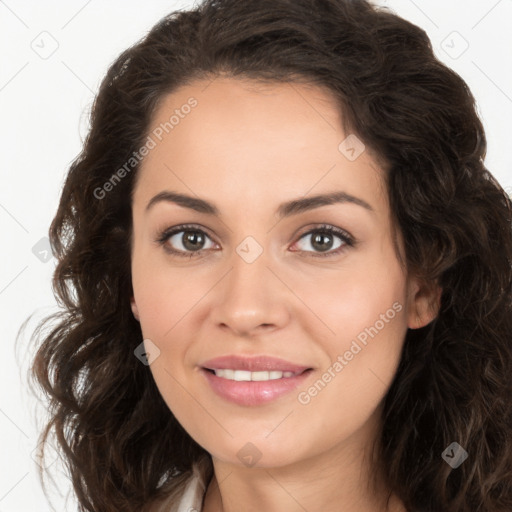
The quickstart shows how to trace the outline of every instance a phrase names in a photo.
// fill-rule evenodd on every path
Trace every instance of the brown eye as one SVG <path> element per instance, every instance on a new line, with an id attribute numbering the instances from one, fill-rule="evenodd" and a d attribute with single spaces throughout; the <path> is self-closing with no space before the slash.
<path id="1" fill-rule="evenodd" d="M 308 253 L 312 253 L 313 256 L 326 256 L 336 255 L 343 251 L 347 248 L 355 245 L 354 239 L 345 231 L 333 226 L 326 225 L 314 229 L 302 235 L 297 243 L 299 251 Z M 302 240 L 306 241 L 301 244 Z"/>
<path id="2" fill-rule="evenodd" d="M 202 251 L 213 248 L 215 245 L 209 236 L 203 230 L 190 226 L 178 226 L 172 229 L 168 229 L 161 233 L 156 241 L 162 245 L 167 252 L 179 256 L 193 257 L 202 253 Z"/>
<path id="3" fill-rule="evenodd" d="M 205 242 L 205 237 L 203 233 L 196 231 L 183 231 L 183 235 L 179 239 L 183 247 L 187 250 L 198 250 L 202 249 L 202 246 Z"/>

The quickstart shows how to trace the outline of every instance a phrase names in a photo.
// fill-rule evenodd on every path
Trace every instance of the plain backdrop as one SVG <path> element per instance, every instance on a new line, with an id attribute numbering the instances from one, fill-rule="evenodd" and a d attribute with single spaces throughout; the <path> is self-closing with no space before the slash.
<path id="1" fill-rule="evenodd" d="M 88 113 L 101 79 L 119 53 L 142 37 L 159 19 L 173 10 L 193 6 L 191 1 L 148 0 L 141 2 L 116 0 L 108 2 L 96 0 L 64 1 L 48 0 L 44 2 L 0 0 L 0 35 L 1 47 L 0 86 L 0 130 L 1 152 L 0 221 L 2 240 L 0 275 L 0 307 L 3 355 L 0 359 L 0 512 L 50 511 L 38 481 L 33 453 L 37 446 L 36 405 L 27 388 L 25 374 L 32 352 L 25 346 L 36 321 L 57 308 L 50 285 L 56 260 L 46 252 L 48 228 L 56 210 L 64 177 L 71 162 L 79 152 L 88 128 Z M 439 58 L 463 77 L 475 95 L 488 140 L 487 166 L 507 190 L 512 191 L 512 30 L 512 0 L 381 0 L 378 4 L 388 6 L 398 14 L 426 30 Z M 15 339 L 20 325 L 32 313 L 36 313 L 22 338 L 19 350 L 15 352 Z M 57 511 L 77 510 L 72 498 L 66 502 L 54 494 Z M 57 481 L 64 496 L 70 489 L 70 482 L 62 475 Z"/>

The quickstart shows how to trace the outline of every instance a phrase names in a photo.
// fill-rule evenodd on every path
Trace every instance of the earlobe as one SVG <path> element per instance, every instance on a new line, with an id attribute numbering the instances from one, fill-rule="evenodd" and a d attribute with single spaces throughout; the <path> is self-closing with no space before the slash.
<path id="1" fill-rule="evenodd" d="M 442 288 L 438 285 L 437 281 L 429 284 L 416 281 L 410 290 L 408 309 L 408 328 L 413 329 L 418 329 L 427 325 L 437 317 L 441 303 Z"/>
<path id="2" fill-rule="evenodd" d="M 134 316 L 137 321 L 141 321 L 140 320 L 138 309 L 134 298 L 133 295 L 130 300 L 131 305 L 131 309 Z"/>

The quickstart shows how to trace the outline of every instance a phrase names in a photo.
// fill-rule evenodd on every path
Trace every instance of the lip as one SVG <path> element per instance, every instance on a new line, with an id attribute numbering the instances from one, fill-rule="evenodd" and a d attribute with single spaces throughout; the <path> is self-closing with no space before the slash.
<path id="1" fill-rule="evenodd" d="M 307 379 L 312 372 L 313 368 L 307 366 L 295 364 L 278 358 L 267 356 L 246 357 L 236 356 L 226 356 L 208 360 L 202 364 L 200 373 L 204 376 L 211 389 L 220 397 L 230 402 L 243 406 L 257 406 L 271 402 L 291 392 Z M 267 371 L 274 370 L 283 372 L 288 371 L 295 373 L 295 376 L 267 381 L 236 381 L 218 377 L 210 371 L 214 369 L 228 369 L 252 371 Z"/>
<path id="2" fill-rule="evenodd" d="M 260 371 L 269 371 L 274 370 L 283 372 L 288 371 L 295 373 L 300 373 L 312 367 L 295 364 L 282 359 L 266 355 L 245 357 L 236 355 L 230 355 L 228 356 L 218 357 L 207 361 L 201 364 L 202 368 L 213 369 L 225 369 L 244 370 L 253 372 Z"/>

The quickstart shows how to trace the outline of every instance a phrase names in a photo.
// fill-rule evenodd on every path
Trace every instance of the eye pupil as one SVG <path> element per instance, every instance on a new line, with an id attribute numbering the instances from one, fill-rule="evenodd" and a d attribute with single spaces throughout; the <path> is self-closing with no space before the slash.
<path id="1" fill-rule="evenodd" d="M 196 231 L 185 231 L 182 238 L 184 247 L 190 250 L 196 250 L 204 244 L 204 239 L 203 234 Z"/>
<path id="2" fill-rule="evenodd" d="M 330 250 L 333 244 L 333 238 L 331 234 L 318 233 L 312 237 L 312 246 L 322 251 L 323 250 Z M 330 239 L 330 243 L 325 241 Z"/>

